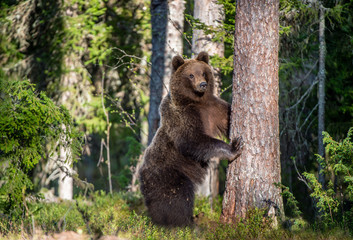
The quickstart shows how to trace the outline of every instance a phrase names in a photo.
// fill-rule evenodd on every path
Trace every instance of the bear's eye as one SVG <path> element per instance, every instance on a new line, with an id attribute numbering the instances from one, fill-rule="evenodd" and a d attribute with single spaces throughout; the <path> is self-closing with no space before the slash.
<path id="1" fill-rule="evenodd" d="M 206 77 L 206 73 L 205 72 L 201 75 L 204 77 Z"/>
<path id="2" fill-rule="evenodd" d="M 191 74 L 188 76 L 192 79 L 195 77 L 193 76 L 195 75 Z"/>

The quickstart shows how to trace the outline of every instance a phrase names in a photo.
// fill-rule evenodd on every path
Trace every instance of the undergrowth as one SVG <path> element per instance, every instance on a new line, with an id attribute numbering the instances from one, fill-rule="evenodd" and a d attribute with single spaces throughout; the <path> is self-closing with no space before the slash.
<path id="1" fill-rule="evenodd" d="M 271 221 L 264 217 L 265 210 L 255 209 L 249 211 L 248 219 L 244 219 L 236 225 L 220 223 L 219 219 L 221 212 L 221 199 L 217 200 L 211 205 L 207 198 L 196 198 L 194 214 L 203 213 L 203 216 L 197 219 L 195 226 L 191 227 L 177 228 L 167 228 L 154 225 L 147 215 L 140 195 L 127 192 L 116 193 L 112 195 L 99 191 L 86 198 L 82 197 L 78 197 L 73 201 L 54 202 L 50 203 L 39 201 L 28 202 L 28 206 L 33 213 L 33 219 L 29 217 L 24 216 L 21 221 L 14 222 L 9 219 L 3 219 L 0 223 L 1 234 L 0 239 L 17 238 L 25 233 L 30 237 L 33 233 L 33 228 L 43 236 L 65 231 L 72 231 L 80 233 L 89 238 L 97 239 L 101 236 L 112 235 L 127 239 L 244 239 L 351 239 L 348 233 L 339 229 L 323 232 L 318 232 L 308 225 L 299 231 L 295 231 L 281 227 L 275 229 L 271 228 Z"/>

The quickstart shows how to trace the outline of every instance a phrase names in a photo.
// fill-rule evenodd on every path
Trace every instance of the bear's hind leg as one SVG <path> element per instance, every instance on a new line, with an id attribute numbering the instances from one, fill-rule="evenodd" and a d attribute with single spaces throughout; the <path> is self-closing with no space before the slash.
<path id="1" fill-rule="evenodd" d="M 157 201 L 151 204 L 149 209 L 150 215 L 154 223 L 161 225 L 168 226 L 186 226 L 192 224 L 193 220 L 192 214 L 193 212 L 193 205 L 190 198 L 189 202 L 184 199 L 174 199 L 173 202 Z"/>
<path id="2" fill-rule="evenodd" d="M 178 173 L 178 177 L 170 179 L 168 184 L 163 187 L 163 195 L 160 195 L 158 199 L 154 199 L 150 202 L 149 207 L 149 212 L 151 217 L 154 222 L 160 225 L 173 226 L 185 226 L 189 225 L 193 223 L 193 215 L 194 193 L 194 189 L 193 184 L 190 179 L 186 178 L 183 174 Z"/>

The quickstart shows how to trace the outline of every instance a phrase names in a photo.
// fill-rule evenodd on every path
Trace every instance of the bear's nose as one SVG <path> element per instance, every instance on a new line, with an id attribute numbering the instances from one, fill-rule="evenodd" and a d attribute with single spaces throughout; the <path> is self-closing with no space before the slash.
<path id="1" fill-rule="evenodd" d="M 207 82 L 201 82 L 200 84 L 200 88 L 203 89 L 205 89 L 207 86 Z"/>

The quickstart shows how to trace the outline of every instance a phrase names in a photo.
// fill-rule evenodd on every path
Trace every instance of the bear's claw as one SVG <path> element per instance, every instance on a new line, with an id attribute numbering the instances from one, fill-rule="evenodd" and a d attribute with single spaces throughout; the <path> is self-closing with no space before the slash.
<path id="1" fill-rule="evenodd" d="M 233 161 L 238 158 L 241 154 L 243 149 L 243 141 L 242 137 L 238 137 L 234 138 L 231 142 L 232 151 L 235 155 L 234 158 L 230 161 Z"/>

